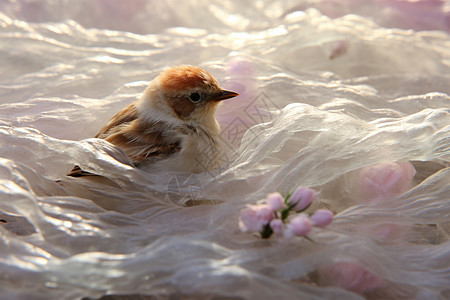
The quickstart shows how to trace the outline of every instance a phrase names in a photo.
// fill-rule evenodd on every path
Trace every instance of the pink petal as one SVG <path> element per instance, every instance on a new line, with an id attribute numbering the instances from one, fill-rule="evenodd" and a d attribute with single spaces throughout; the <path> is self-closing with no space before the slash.
<path id="1" fill-rule="evenodd" d="M 288 201 L 289 205 L 290 204 L 298 203 L 297 204 L 295 208 L 296 211 L 301 211 L 308 207 L 312 202 L 316 196 L 316 192 L 313 190 L 309 188 L 304 187 L 300 187 L 296 189 L 296 190 L 291 196 Z"/>
<path id="2" fill-rule="evenodd" d="M 273 194 L 269 194 L 267 200 L 267 205 L 272 208 L 273 211 L 278 211 L 284 207 L 285 207 L 284 199 L 283 198 L 280 193 L 271 193 Z"/>
<path id="3" fill-rule="evenodd" d="M 258 232 L 262 230 L 263 226 L 268 224 L 274 217 L 272 209 L 268 205 L 262 204 L 260 205 L 247 205 L 247 207 L 241 211 L 240 216 L 239 223 L 239 227 L 242 232 Z"/>
<path id="4" fill-rule="evenodd" d="M 313 226 L 322 227 L 324 227 L 328 225 L 332 222 L 334 214 L 329 210 L 327 209 L 318 209 L 310 218 L 310 220 Z"/>
<path id="5" fill-rule="evenodd" d="M 289 224 L 293 232 L 296 236 L 305 236 L 310 232 L 312 227 L 309 219 L 306 215 L 302 214 L 300 214 L 292 219 Z"/>
<path id="6" fill-rule="evenodd" d="M 277 234 L 281 234 L 283 233 L 283 229 L 284 225 L 282 221 L 279 219 L 274 219 L 270 222 L 270 226 L 274 233 Z"/>

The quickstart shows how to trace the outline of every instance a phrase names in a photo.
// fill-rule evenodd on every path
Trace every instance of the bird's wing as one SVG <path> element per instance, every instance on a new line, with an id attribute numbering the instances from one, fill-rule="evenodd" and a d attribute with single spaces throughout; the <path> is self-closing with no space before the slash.
<path id="1" fill-rule="evenodd" d="M 181 137 L 176 131 L 167 124 L 160 122 L 151 123 L 143 122 L 139 119 L 135 104 L 133 103 L 114 116 L 108 124 L 100 130 L 95 137 L 103 139 L 120 148 L 129 156 L 134 165 L 138 165 L 145 160 L 150 159 L 157 159 L 166 158 L 181 150 Z M 77 165 L 67 175 L 72 177 L 91 176 L 95 174 L 84 171 Z"/>
<path id="2" fill-rule="evenodd" d="M 96 176 L 96 175 L 82 170 L 79 166 L 75 166 L 70 172 L 66 174 L 66 176 L 75 177 L 92 176 Z"/>
<path id="3" fill-rule="evenodd" d="M 108 132 L 113 128 L 117 126 L 129 123 L 137 119 L 138 118 L 138 114 L 137 110 L 136 103 L 132 103 L 114 116 L 112 118 L 97 134 L 94 138 L 103 138 L 108 135 Z"/>
<path id="4" fill-rule="evenodd" d="M 173 129 L 161 122 L 155 123 L 143 123 L 141 120 L 137 119 L 129 123 L 117 126 L 109 131 L 108 136 L 104 137 L 105 140 L 115 145 L 124 150 L 127 155 L 131 158 L 132 162 L 136 165 L 149 158 L 165 158 L 181 150 L 181 139 L 179 134 Z"/>

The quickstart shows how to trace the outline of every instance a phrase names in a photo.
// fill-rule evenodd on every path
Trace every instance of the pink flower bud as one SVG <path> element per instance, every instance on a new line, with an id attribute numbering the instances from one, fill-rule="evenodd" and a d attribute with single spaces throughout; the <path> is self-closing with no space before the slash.
<path id="1" fill-rule="evenodd" d="M 274 233 L 277 234 L 281 234 L 283 233 L 283 229 L 284 225 L 282 221 L 279 219 L 274 219 L 270 222 L 270 226 Z"/>
<path id="2" fill-rule="evenodd" d="M 310 220 L 313 226 L 322 227 L 324 227 L 330 224 L 333 218 L 333 214 L 330 210 L 326 209 L 318 209 L 310 218 Z"/>
<path id="3" fill-rule="evenodd" d="M 295 211 L 301 211 L 307 208 L 312 202 L 316 196 L 316 192 L 313 190 L 309 188 L 304 187 L 300 187 L 296 189 L 296 190 L 291 196 L 288 201 L 289 204 L 293 204 L 297 203 L 296 208 L 295 206 Z"/>
<path id="4" fill-rule="evenodd" d="M 273 211 L 268 205 L 262 204 L 260 205 L 249 205 L 241 211 L 240 215 L 239 226 L 242 232 L 258 232 L 262 230 L 264 225 L 267 225 L 274 217 Z"/>
<path id="5" fill-rule="evenodd" d="M 272 208 L 273 211 L 278 211 L 286 206 L 285 205 L 283 198 L 280 193 L 271 193 L 273 194 L 269 194 L 267 200 L 267 205 Z"/>
<path id="6" fill-rule="evenodd" d="M 303 214 L 300 214 L 292 219 L 289 224 L 291 229 L 296 236 L 306 236 L 311 230 L 311 223 L 307 215 Z"/>

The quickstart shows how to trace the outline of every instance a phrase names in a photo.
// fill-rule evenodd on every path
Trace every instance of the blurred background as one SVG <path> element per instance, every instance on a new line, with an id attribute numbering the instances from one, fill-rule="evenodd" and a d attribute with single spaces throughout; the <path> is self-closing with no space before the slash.
<path id="1" fill-rule="evenodd" d="M 0 0 L 0 299 L 384 299 L 449 299 L 450 267 L 450 168 L 450 0 L 272 0 L 244 1 L 46 0 Z M 222 105 L 216 114 L 229 155 L 222 169 L 198 174 L 151 173 L 123 164 L 105 145 L 92 138 L 113 115 L 139 97 L 150 81 L 166 67 L 193 63 L 211 72 L 223 87 L 239 92 L 240 96 Z M 259 236 L 240 232 L 238 225 L 240 210 L 278 190 L 285 195 L 301 185 L 321 192 L 311 209 L 328 208 L 336 214 L 333 223 L 325 229 L 312 231 L 313 242 L 301 238 L 260 240 Z M 111 185 L 64 177 L 76 164 L 110 179 Z"/>
<path id="2" fill-rule="evenodd" d="M 282 22 L 283 18 L 292 12 L 315 8 L 328 17 L 337 18 L 349 14 L 355 14 L 372 20 L 382 27 L 421 30 L 442 30 L 448 32 L 450 25 L 450 5 L 448 1 L 442 0 L 326 0 L 290 0 L 277 2 L 260 0 L 256 1 L 205 1 L 199 0 L 179 2 L 170 0 L 166 1 L 136 0 L 125 1 L 105 0 L 82 0 L 74 2 L 69 0 L 41 1 L 36 0 L 1 0 L 0 11 L 11 17 L 28 22 L 59 22 L 70 19 L 75 21 L 84 27 L 125 31 L 140 34 L 160 33 L 170 27 L 189 27 L 203 29 L 212 32 L 241 31 L 250 31 L 266 29 Z"/>

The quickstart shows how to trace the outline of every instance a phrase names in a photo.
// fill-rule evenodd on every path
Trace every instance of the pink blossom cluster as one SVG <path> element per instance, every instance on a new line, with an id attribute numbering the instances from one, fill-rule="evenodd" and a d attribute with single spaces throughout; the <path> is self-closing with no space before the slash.
<path id="1" fill-rule="evenodd" d="M 239 225 L 242 232 L 259 232 L 262 238 L 268 238 L 273 234 L 290 238 L 296 236 L 307 236 L 310 232 L 313 226 L 318 227 L 324 227 L 331 223 L 334 214 L 329 210 L 325 209 L 319 209 L 310 216 L 303 212 L 311 205 L 317 194 L 315 191 L 309 188 L 300 187 L 284 199 L 280 193 L 273 193 L 268 195 L 263 204 L 249 205 L 241 211 Z M 300 214 L 290 217 L 290 212 L 296 212 Z"/>

